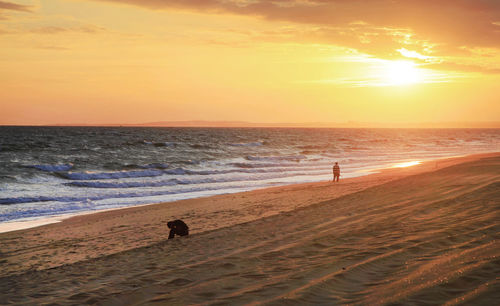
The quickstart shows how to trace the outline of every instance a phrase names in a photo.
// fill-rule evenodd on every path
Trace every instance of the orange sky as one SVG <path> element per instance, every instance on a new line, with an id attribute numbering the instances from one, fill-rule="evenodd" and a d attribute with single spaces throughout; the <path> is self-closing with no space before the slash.
<path id="1" fill-rule="evenodd" d="M 368 122 L 392 124 L 411 122 L 473 122 L 500 121 L 500 1 L 490 0 L 278 0 L 274 1 L 254 0 L 42 0 L 36 1 L 0 0 L 0 124 L 67 124 L 132 123 L 189 120 L 272 122 Z"/>

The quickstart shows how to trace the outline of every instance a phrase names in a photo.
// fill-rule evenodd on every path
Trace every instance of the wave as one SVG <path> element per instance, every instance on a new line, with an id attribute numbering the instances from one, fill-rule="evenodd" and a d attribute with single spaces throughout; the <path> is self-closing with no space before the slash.
<path id="1" fill-rule="evenodd" d="M 110 172 L 54 172 L 54 175 L 65 179 L 79 181 L 128 178 L 145 177 L 156 177 L 164 175 L 176 175 L 180 176 L 185 175 L 199 175 L 203 176 L 210 175 L 219 175 L 235 173 L 248 173 L 252 174 L 261 173 L 279 173 L 293 171 L 303 171 L 308 168 L 312 170 L 323 170 L 322 166 L 330 166 L 326 163 L 318 163 L 314 165 L 298 164 L 263 164 L 268 167 L 260 167 L 256 165 L 252 167 L 242 164 L 238 168 L 222 169 L 200 170 L 194 170 L 182 168 L 180 167 L 172 169 L 160 169 L 154 168 L 146 170 L 138 170 Z"/>
<path id="2" fill-rule="evenodd" d="M 150 166 L 146 165 L 145 168 L 149 170 L 136 170 L 126 171 L 126 170 L 114 172 L 56 172 L 55 175 L 70 180 L 90 180 L 113 179 L 127 178 L 144 177 L 155 177 L 165 175 L 199 175 L 222 174 L 236 172 L 235 170 L 190 170 L 182 168 L 178 168 L 166 170 L 155 168 L 154 164 L 150 164 Z M 160 167 L 163 165 L 155 165 Z"/>
<path id="3" fill-rule="evenodd" d="M 301 173 L 270 173 L 256 177 L 223 177 L 213 178 L 213 177 L 197 179 L 172 179 L 160 181 L 152 181 L 148 182 L 143 181 L 123 182 L 113 182 L 91 181 L 79 181 L 64 183 L 64 185 L 78 187 L 107 189 L 108 188 L 130 188 L 153 187 L 161 187 L 179 185 L 188 185 L 218 183 L 227 183 L 241 181 L 258 181 L 281 178 L 312 175 L 312 173 L 299 172 Z"/>
<path id="4" fill-rule="evenodd" d="M 174 147 L 178 144 L 174 142 L 159 142 L 153 141 L 143 140 L 138 142 L 141 144 L 150 145 L 152 145 L 158 147 Z"/>
<path id="5" fill-rule="evenodd" d="M 176 145 L 176 143 L 172 142 L 153 142 L 153 145 L 157 147 L 175 147 Z"/>
<path id="6" fill-rule="evenodd" d="M 180 161 L 175 162 L 177 163 L 191 165 L 196 165 L 200 164 L 200 161 L 194 160 L 184 160 Z"/>
<path id="7" fill-rule="evenodd" d="M 0 182 L 16 182 L 17 180 L 17 178 L 16 177 L 12 175 L 8 175 L 0 174 Z M 1 187 L 0 189 L 1 191 Z"/>
<path id="8" fill-rule="evenodd" d="M 117 171 L 129 169 L 166 169 L 170 166 L 169 165 L 164 163 L 151 163 L 142 165 L 140 164 L 128 163 L 112 162 L 108 162 L 103 165 L 103 168 L 107 170 L 115 170 Z"/>
<path id="9" fill-rule="evenodd" d="M 268 168 L 288 168 L 292 167 L 297 168 L 302 168 L 322 166 L 328 166 L 332 164 L 330 162 L 326 162 L 322 161 L 324 162 L 308 163 L 301 164 L 293 163 L 248 163 L 242 162 L 232 163 L 229 165 L 236 167 L 245 169 Z M 323 159 L 310 159 L 307 161 L 320 161 Z"/>
<path id="10" fill-rule="evenodd" d="M 134 171 L 129 171 L 107 172 L 55 172 L 56 175 L 66 179 L 75 180 L 87 180 L 110 179 L 128 178 L 135 177 L 151 177 L 160 176 L 164 174 L 164 172 L 160 170 L 138 170 Z"/>
<path id="11" fill-rule="evenodd" d="M 0 151 L 6 152 L 31 151 L 34 149 L 44 149 L 49 148 L 53 146 L 51 143 L 47 142 L 38 141 L 34 141 L 26 143 L 21 140 L 19 143 L 13 143 L 15 142 L 9 143 L 10 142 L 0 144 Z"/>
<path id="12" fill-rule="evenodd" d="M 211 146 L 207 144 L 191 144 L 190 147 L 194 149 L 212 149 L 212 146 Z"/>
<path id="13" fill-rule="evenodd" d="M 90 201 L 84 201 L 86 202 L 70 203 L 65 203 L 64 206 L 56 207 L 50 205 L 47 207 L 43 205 L 39 207 L 35 207 L 23 208 L 22 210 L 12 211 L 0 214 L 0 222 L 10 221 L 18 219 L 29 218 L 36 217 L 37 218 L 45 216 L 51 216 L 73 212 L 95 210 L 95 205 Z"/>
<path id="14" fill-rule="evenodd" d="M 164 181 L 142 182 L 113 182 L 91 181 L 79 181 L 64 183 L 64 185 L 77 187 L 94 188 L 127 188 L 150 187 L 158 187 L 171 186 L 181 184 L 180 180 L 174 179 Z"/>
<path id="15" fill-rule="evenodd" d="M 146 169 L 166 169 L 170 166 L 168 164 L 162 163 L 152 163 L 144 165 L 140 165 L 136 166 L 139 168 Z"/>
<path id="16" fill-rule="evenodd" d="M 96 201 L 102 200 L 126 198 L 148 197 L 157 196 L 179 194 L 184 193 L 199 192 L 221 190 L 239 188 L 248 188 L 248 184 L 243 184 L 239 185 L 232 185 L 205 187 L 195 187 L 186 189 L 176 190 L 141 192 L 123 192 L 107 194 L 75 197 L 69 196 L 65 196 L 53 197 L 49 196 L 29 197 L 0 198 L 0 205 L 8 205 L 25 203 L 44 202 L 59 202 L 68 203 Z"/>
<path id="17" fill-rule="evenodd" d="M 18 204 L 23 203 L 42 202 L 53 201 L 53 197 L 44 196 L 41 196 L 37 197 L 24 197 L 4 198 L 0 198 L 0 204 L 3 205 Z"/>
<path id="18" fill-rule="evenodd" d="M 225 174 L 238 172 L 245 173 L 249 173 L 258 172 L 256 171 L 251 171 L 243 169 L 237 169 L 215 170 L 192 170 L 181 168 L 177 168 L 173 169 L 164 171 L 165 174 L 174 175 L 210 175 Z"/>
<path id="19" fill-rule="evenodd" d="M 0 205 L 6 205 L 41 202 L 56 202 L 77 204 L 78 203 L 88 203 L 94 201 L 117 199 L 158 196 L 167 195 L 184 194 L 196 192 L 216 191 L 220 191 L 238 188 L 244 189 L 265 187 L 276 183 L 263 182 L 264 180 L 275 179 L 297 176 L 308 176 L 312 173 L 282 173 L 268 176 L 250 178 L 246 177 L 234 178 L 220 177 L 222 178 L 208 178 L 195 180 L 179 179 L 173 179 L 165 181 L 153 182 L 119 182 L 115 183 L 109 182 L 75 182 L 65 183 L 65 185 L 87 188 L 119 188 L 150 187 L 157 187 L 175 185 L 187 185 L 192 184 L 192 187 L 185 188 L 174 190 L 156 190 L 158 191 L 146 190 L 124 192 L 102 193 L 90 195 L 86 194 L 81 196 L 45 196 L 0 198 Z M 205 183 L 229 183 L 229 184 L 206 186 L 199 186 Z M 247 183 L 252 181 L 253 184 Z"/>
<path id="20" fill-rule="evenodd" d="M 48 164 L 32 165 L 26 167 L 33 168 L 43 171 L 50 172 L 67 171 L 73 168 L 73 164 L 69 163 L 67 164 L 58 164 L 52 165 Z"/>
<path id="21" fill-rule="evenodd" d="M 253 161 L 278 161 L 282 160 L 293 161 L 299 161 L 306 158 L 306 156 L 302 155 L 289 155 L 287 156 L 246 156 L 245 159 Z"/>
<path id="22" fill-rule="evenodd" d="M 14 144 L 6 143 L 0 145 L 0 151 L 5 152 L 9 152 L 24 151 L 29 148 L 29 146 L 22 144 Z"/>
<path id="23" fill-rule="evenodd" d="M 188 170 L 180 168 L 179 172 L 185 171 L 180 174 L 197 175 L 216 175 L 220 174 L 241 173 L 248 173 L 252 174 L 263 173 L 281 173 L 289 171 L 303 171 L 304 167 L 300 167 L 276 168 L 258 168 L 246 169 L 242 168 L 238 169 L 214 170 Z M 324 170 L 322 169 L 314 169 L 317 170 Z"/>
<path id="24" fill-rule="evenodd" d="M 264 143 L 262 142 L 250 142 L 246 143 L 231 143 L 227 144 L 230 146 L 243 147 L 262 146 Z"/>
<path id="25" fill-rule="evenodd" d="M 258 164 L 252 163 L 238 162 L 236 163 L 232 163 L 229 165 L 236 167 L 246 169 L 257 168 L 272 167 L 276 167 L 281 166 L 285 167 L 288 166 L 283 164 L 267 163 Z"/>

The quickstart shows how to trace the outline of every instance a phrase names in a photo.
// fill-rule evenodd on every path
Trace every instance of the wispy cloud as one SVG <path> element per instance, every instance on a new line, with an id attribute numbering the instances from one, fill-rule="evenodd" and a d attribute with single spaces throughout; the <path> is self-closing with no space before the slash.
<path id="1" fill-rule="evenodd" d="M 381 79 L 377 77 L 365 77 L 361 78 L 355 77 L 343 77 L 345 78 L 326 79 L 318 80 L 300 81 L 297 83 L 310 83 L 334 85 L 341 87 L 349 87 L 353 88 L 364 87 L 382 87 L 397 86 L 401 86 L 401 84 L 395 84 Z M 442 76 L 436 75 L 428 79 L 423 80 L 418 84 L 443 83 L 447 83 L 452 81 L 464 77 L 457 75 L 452 77 L 443 74 Z M 414 85 L 412 84 L 406 84 L 409 85 Z"/>
<path id="2" fill-rule="evenodd" d="M 23 5 L 18 4 L 9 2 L 1 1 L 0 2 L 0 10 L 10 10 L 24 12 L 32 12 L 32 8 L 31 6 Z"/>
<path id="3" fill-rule="evenodd" d="M 409 50 L 408 50 L 405 48 L 401 48 L 396 50 L 397 51 L 402 55 L 405 57 L 410 58 L 414 58 L 422 60 L 429 60 L 433 58 L 430 56 L 423 55 L 415 51 Z"/>
<path id="4" fill-rule="evenodd" d="M 28 31 L 32 33 L 43 34 L 57 34 L 67 32 L 73 32 L 86 33 L 90 34 L 97 33 L 105 31 L 104 27 L 100 27 L 92 25 L 83 25 L 79 26 L 65 26 L 67 27 L 59 26 L 49 26 L 37 27 L 29 29 Z"/>

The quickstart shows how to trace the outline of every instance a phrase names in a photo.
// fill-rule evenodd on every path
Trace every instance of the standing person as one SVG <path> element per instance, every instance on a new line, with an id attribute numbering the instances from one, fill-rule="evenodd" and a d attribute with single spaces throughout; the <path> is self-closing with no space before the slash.
<path id="1" fill-rule="evenodd" d="M 189 234 L 189 227 L 181 220 L 175 220 L 173 221 L 169 221 L 167 224 L 168 228 L 170 229 L 170 233 L 169 234 L 168 239 L 173 239 L 175 235 L 184 236 L 190 235 Z"/>
<path id="2" fill-rule="evenodd" d="M 334 166 L 333 167 L 333 182 L 337 182 L 339 181 L 340 173 L 340 168 L 338 164 L 338 162 L 335 162 Z"/>

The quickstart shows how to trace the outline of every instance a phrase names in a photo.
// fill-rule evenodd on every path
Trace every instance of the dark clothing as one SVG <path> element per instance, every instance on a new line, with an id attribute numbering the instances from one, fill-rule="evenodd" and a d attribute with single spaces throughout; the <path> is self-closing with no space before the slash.
<path id="1" fill-rule="evenodd" d="M 340 174 L 340 168 L 338 164 L 337 164 L 333 166 L 333 173 L 336 174 Z"/>
<path id="2" fill-rule="evenodd" d="M 168 238 L 169 239 L 173 239 L 175 235 L 184 236 L 190 235 L 189 234 L 189 227 L 181 220 L 175 220 L 173 221 L 169 221 L 167 224 L 168 228 L 170 228 L 170 232 Z"/>
<path id="3" fill-rule="evenodd" d="M 335 164 L 333 167 L 333 179 L 334 183 L 336 181 L 338 182 L 339 181 L 340 173 L 340 168 L 338 164 Z"/>

